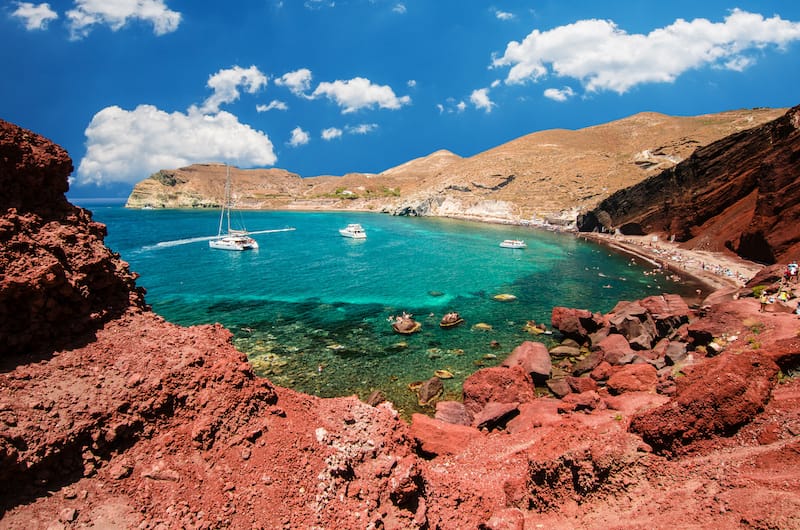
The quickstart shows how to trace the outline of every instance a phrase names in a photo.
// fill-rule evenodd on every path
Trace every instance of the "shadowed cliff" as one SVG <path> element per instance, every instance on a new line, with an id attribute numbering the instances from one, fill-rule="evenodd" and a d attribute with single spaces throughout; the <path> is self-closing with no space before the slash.
<path id="1" fill-rule="evenodd" d="M 600 203 L 598 207 L 578 219 L 580 231 L 617 230 L 624 234 L 657 234 L 674 238 L 685 248 L 720 251 L 727 248 L 746 259 L 768 264 L 797 258 L 800 253 L 800 182 L 797 175 L 800 162 L 800 105 L 775 120 L 755 128 L 733 134 L 699 149 L 690 157 L 676 166 L 629 188 L 618 191 Z"/>

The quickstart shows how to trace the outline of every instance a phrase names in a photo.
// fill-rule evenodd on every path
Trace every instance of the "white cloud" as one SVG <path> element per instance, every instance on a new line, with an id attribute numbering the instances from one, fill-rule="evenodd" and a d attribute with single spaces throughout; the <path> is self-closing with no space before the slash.
<path id="1" fill-rule="evenodd" d="M 308 132 L 304 131 L 301 127 L 298 126 L 291 131 L 291 137 L 288 144 L 293 147 L 297 147 L 303 145 L 308 144 L 310 140 L 310 136 Z"/>
<path id="2" fill-rule="evenodd" d="M 561 89 L 551 88 L 546 89 L 543 94 L 546 97 L 555 101 L 563 102 L 570 98 L 574 96 L 575 94 L 572 88 L 568 86 L 566 86 Z"/>
<path id="3" fill-rule="evenodd" d="M 310 89 L 312 74 L 310 70 L 305 68 L 302 68 L 295 71 L 287 73 L 280 77 L 275 79 L 275 84 L 279 86 L 286 86 L 294 95 L 303 96 L 306 91 Z"/>
<path id="4" fill-rule="evenodd" d="M 719 24 L 706 19 L 678 20 L 666 27 L 656 29 L 647 34 L 629 34 L 608 20 L 583 20 L 542 32 L 534 29 L 522 42 L 510 41 L 502 57 L 495 58 L 492 64 L 496 67 L 510 67 L 505 83 L 519 84 L 553 75 L 578 79 L 588 91 L 610 90 L 621 94 L 642 83 L 671 82 L 688 70 L 709 66 L 739 70 L 755 60 L 751 55 L 762 52 L 770 45 L 781 48 L 793 41 L 800 40 L 800 23 L 783 20 L 777 15 L 766 20 L 762 15 L 735 9 Z"/>
<path id="5" fill-rule="evenodd" d="M 515 18 L 515 16 L 513 13 L 505 12 L 499 10 L 495 10 L 495 15 L 497 19 L 506 21 L 507 20 L 511 20 Z"/>
<path id="6" fill-rule="evenodd" d="M 405 4 L 401 3 L 397 3 L 392 9 L 393 12 L 399 14 L 405 14 L 407 11 Z"/>
<path id="7" fill-rule="evenodd" d="M 356 134 L 363 135 L 372 132 L 378 128 L 378 125 L 374 123 L 366 123 L 347 127 L 347 132 L 351 134 Z"/>
<path id="8" fill-rule="evenodd" d="M 470 96 L 470 101 L 476 108 L 485 110 L 488 114 L 496 104 L 492 102 L 489 96 L 487 87 L 482 89 L 478 89 L 473 91 Z"/>
<path id="9" fill-rule="evenodd" d="M 221 112 L 215 115 L 205 115 L 192 108 L 186 114 L 178 112 L 167 113 L 151 105 L 140 105 L 130 112 L 117 106 L 107 107 L 96 114 L 85 131 L 88 149 L 77 170 L 77 182 L 81 184 L 103 184 L 113 182 L 134 183 L 161 169 L 181 167 L 197 162 L 220 161 L 246 167 L 275 165 L 276 159 L 271 141 L 266 134 L 241 123 L 231 113 Z"/>
<path id="10" fill-rule="evenodd" d="M 256 92 L 267 84 L 267 77 L 259 71 L 258 67 L 252 66 L 247 69 L 236 66 L 229 69 L 221 70 L 210 76 L 206 85 L 215 92 L 201 105 L 201 111 L 205 113 L 214 113 L 218 111 L 220 105 L 236 101 L 240 97 L 239 87 L 243 86 L 250 95 Z"/>
<path id="11" fill-rule="evenodd" d="M 44 3 L 36 5 L 28 2 L 17 2 L 17 9 L 10 14 L 24 21 L 26 30 L 42 30 L 46 29 L 49 22 L 58 18 L 58 14 L 52 10 L 48 3 Z"/>
<path id="12" fill-rule="evenodd" d="M 409 88 L 413 88 L 416 87 L 417 83 L 416 80 L 411 79 L 413 80 L 407 80 L 407 85 Z"/>
<path id="13" fill-rule="evenodd" d="M 75 9 L 67 11 L 66 15 L 68 19 L 72 38 L 77 39 L 87 36 L 94 25 L 107 25 L 114 31 L 119 30 L 132 20 L 140 20 L 152 23 L 155 35 L 162 35 L 175 31 L 180 23 L 181 19 L 181 13 L 168 9 L 163 0 L 75 0 Z"/>
<path id="14" fill-rule="evenodd" d="M 321 134 L 321 138 L 326 141 L 329 141 L 334 139 L 339 138 L 343 135 L 343 131 L 338 128 L 333 127 L 322 130 Z"/>
<path id="15" fill-rule="evenodd" d="M 457 112 L 464 112 L 466 109 L 466 103 L 462 100 L 463 101 L 459 101 L 456 105 Z"/>
<path id="16" fill-rule="evenodd" d="M 261 113 L 262 112 L 267 112 L 271 110 L 281 110 L 283 111 L 288 110 L 288 105 L 284 102 L 277 100 L 272 100 L 269 104 L 265 105 L 257 105 L 256 108 L 257 112 Z"/>
<path id="17" fill-rule="evenodd" d="M 376 106 L 383 108 L 395 110 L 400 108 L 404 105 L 410 104 L 411 100 L 409 96 L 397 97 L 391 87 L 383 85 L 375 85 L 368 79 L 358 77 L 345 81 L 323 82 L 319 84 L 312 94 L 311 98 L 324 96 L 334 101 L 342 108 L 342 114 L 354 112 L 360 109 Z"/>

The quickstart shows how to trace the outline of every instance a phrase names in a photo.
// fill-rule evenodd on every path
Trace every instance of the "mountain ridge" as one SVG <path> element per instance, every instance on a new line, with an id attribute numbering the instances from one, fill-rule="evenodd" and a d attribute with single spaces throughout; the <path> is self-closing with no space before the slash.
<path id="1" fill-rule="evenodd" d="M 590 210 L 617 190 L 633 185 L 688 158 L 695 149 L 736 132 L 765 123 L 783 114 L 787 109 L 756 108 L 686 117 L 675 117 L 653 112 L 643 112 L 621 119 L 576 130 L 556 129 L 533 132 L 469 157 L 462 157 L 444 149 L 408 161 L 375 174 L 349 173 L 342 176 L 301 176 L 283 169 L 233 170 L 234 186 L 240 198 L 239 207 L 261 209 L 326 209 L 376 211 L 398 215 L 428 215 L 513 223 L 541 220 L 573 222 L 579 212 Z M 224 171 L 220 165 L 204 164 L 157 172 L 136 185 L 125 205 L 132 208 L 150 207 L 162 208 L 218 207 L 222 196 L 219 183 Z M 171 186 L 156 176 L 170 174 L 178 181 Z M 261 182 L 248 178 L 255 175 L 268 180 Z M 203 178 L 215 185 L 203 185 Z"/>

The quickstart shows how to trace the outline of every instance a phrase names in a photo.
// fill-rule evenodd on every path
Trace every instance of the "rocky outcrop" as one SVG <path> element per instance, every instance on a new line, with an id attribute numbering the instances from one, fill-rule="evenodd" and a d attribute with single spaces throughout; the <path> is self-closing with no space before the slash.
<path id="1" fill-rule="evenodd" d="M 800 190 L 797 186 L 797 162 L 800 157 L 800 107 L 795 107 L 780 117 L 763 125 L 731 135 L 701 148 L 680 164 L 627 189 L 620 190 L 601 202 L 598 207 L 580 218 L 578 224 L 581 231 L 616 230 L 631 234 L 657 234 L 675 238 L 685 248 L 716 250 L 730 249 L 743 258 L 764 263 L 795 259 L 800 252 L 800 232 L 795 221 L 800 213 Z"/>
<path id="2" fill-rule="evenodd" d="M 129 306 L 144 307 L 143 292 L 134 286 L 135 274 L 130 272 L 126 263 L 104 246 L 105 226 L 93 221 L 89 211 L 73 206 L 66 201 L 67 179 L 73 168 L 71 159 L 64 150 L 36 134 L 0 120 L 0 272 L 0 339 L 3 355 L 48 352 L 78 340 L 91 340 L 84 336 L 127 310 Z"/>

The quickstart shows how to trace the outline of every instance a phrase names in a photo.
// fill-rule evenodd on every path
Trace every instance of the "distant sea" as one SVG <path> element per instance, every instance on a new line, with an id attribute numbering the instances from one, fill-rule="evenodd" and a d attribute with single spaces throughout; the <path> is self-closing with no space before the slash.
<path id="1" fill-rule="evenodd" d="M 256 371 L 279 385 L 324 397 L 358 394 L 364 400 L 373 390 L 380 390 L 406 418 L 413 412 L 432 412 L 420 407 L 408 384 L 432 377 L 436 369 L 449 370 L 455 377 L 444 381 L 446 399 L 460 399 L 462 380 L 480 367 L 497 365 L 514 347 L 526 340 L 539 340 L 551 345 L 552 336 L 530 334 L 523 329 L 529 319 L 549 325 L 552 307 L 564 306 L 606 313 L 620 300 L 632 300 L 666 292 L 690 295 L 697 286 L 675 282 L 659 274 L 650 274 L 653 267 L 571 235 L 526 228 L 431 218 L 396 217 L 383 214 L 262 211 L 241 212 L 241 218 L 250 231 L 292 228 L 296 230 L 256 235 L 261 249 L 242 252 L 212 250 L 203 238 L 217 233 L 218 212 L 207 210 L 127 210 L 119 202 L 75 200 L 108 227 L 107 246 L 118 252 L 140 276 L 137 282 L 147 290 L 146 300 L 158 314 L 179 325 L 221 323 L 233 332 L 235 346 L 249 357 Z M 394 333 L 388 319 L 406 310 L 422 323 L 422 332 L 406 337 Z M 361 241 L 341 237 L 337 230 L 349 223 L 362 223 L 369 237 Z M 443 330 L 438 324 L 443 314 L 457 310 L 467 321 L 461 327 Z M 498 247 L 501 240 L 524 239 L 528 248 L 514 251 Z M 517 300 L 501 302 L 492 298 L 498 294 L 513 294 Z M 477 323 L 490 324 L 491 330 L 474 329 Z"/>

